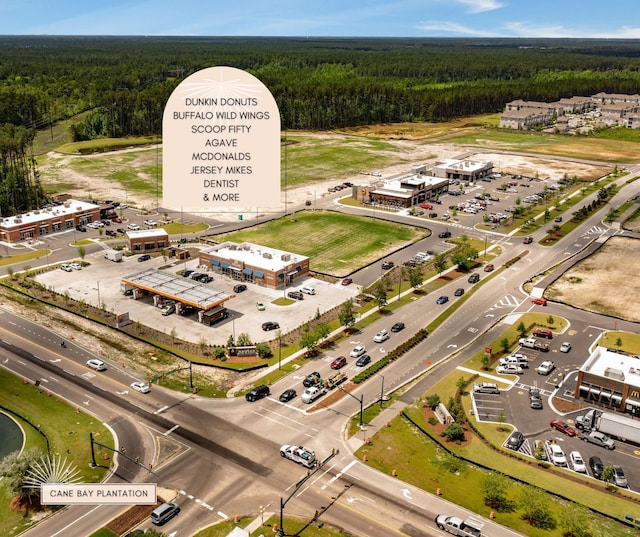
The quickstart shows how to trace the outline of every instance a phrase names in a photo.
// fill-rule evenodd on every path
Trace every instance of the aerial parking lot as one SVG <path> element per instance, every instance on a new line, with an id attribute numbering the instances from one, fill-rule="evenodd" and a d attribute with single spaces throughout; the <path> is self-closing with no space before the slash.
<path id="1" fill-rule="evenodd" d="M 175 328 L 178 338 L 198 343 L 204 337 L 211 344 L 226 344 L 230 335 L 245 333 L 255 342 L 270 340 L 276 337 L 274 332 L 263 331 L 261 327 L 264 322 L 277 322 L 283 335 L 294 329 L 304 320 L 313 318 L 318 311 L 323 312 L 355 296 L 358 290 L 356 286 L 344 286 L 310 278 L 306 278 L 284 290 L 274 290 L 248 283 L 245 291 L 235 293 L 233 288 L 239 282 L 212 272 L 205 273 L 214 279 L 203 285 L 233 296 L 224 304 L 228 311 L 228 317 L 209 327 L 199 323 L 195 312 L 185 316 L 174 314 L 163 315 L 160 308 L 154 307 L 152 294 L 148 294 L 136 300 L 121 291 L 121 279 L 151 268 L 178 275 L 184 270 L 198 270 L 196 259 L 177 262 L 167 261 L 161 256 L 154 256 L 140 263 L 141 255 L 126 256 L 118 263 L 105 259 L 102 252 L 85 257 L 86 266 L 68 271 L 55 268 L 36 277 L 39 282 L 59 293 L 95 306 L 102 305 L 107 310 L 118 314 L 128 312 L 131 320 L 170 332 Z M 303 299 L 288 299 L 286 305 L 276 305 L 272 301 L 285 297 L 291 291 L 299 290 L 306 285 L 314 286 L 315 294 L 302 293 Z M 265 306 L 261 312 L 255 305 L 259 302 Z"/>

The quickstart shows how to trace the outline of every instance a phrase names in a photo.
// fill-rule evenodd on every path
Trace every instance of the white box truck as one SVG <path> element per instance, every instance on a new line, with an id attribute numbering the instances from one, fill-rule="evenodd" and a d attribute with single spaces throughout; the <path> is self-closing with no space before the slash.
<path id="1" fill-rule="evenodd" d="M 121 251 L 113 250 L 107 250 L 104 255 L 105 258 L 114 262 L 121 262 L 123 258 L 123 254 Z"/>

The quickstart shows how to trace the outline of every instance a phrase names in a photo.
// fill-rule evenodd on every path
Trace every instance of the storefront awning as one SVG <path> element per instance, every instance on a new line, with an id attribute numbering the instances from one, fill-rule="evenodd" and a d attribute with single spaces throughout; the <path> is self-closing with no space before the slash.
<path id="1" fill-rule="evenodd" d="M 264 278 L 264 276 L 263 272 L 257 271 L 254 272 L 254 277 L 259 278 Z"/>
<path id="2" fill-rule="evenodd" d="M 625 402 L 627 405 L 631 405 L 640 408 L 640 401 L 630 400 L 632 399 L 626 399 Z"/>
<path id="3" fill-rule="evenodd" d="M 252 269 L 244 268 L 242 272 L 247 275 L 251 275 L 253 273 Z"/>
<path id="4" fill-rule="evenodd" d="M 212 259 L 211 261 L 211 265 L 213 266 L 217 266 L 220 265 L 220 261 L 216 259 Z"/>
<path id="5" fill-rule="evenodd" d="M 225 269 L 229 268 L 229 264 L 225 262 L 221 262 L 221 266 L 224 270 Z"/>

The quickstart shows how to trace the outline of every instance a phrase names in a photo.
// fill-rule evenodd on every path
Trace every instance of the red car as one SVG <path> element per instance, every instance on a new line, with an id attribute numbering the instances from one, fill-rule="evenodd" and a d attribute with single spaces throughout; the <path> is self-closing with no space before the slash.
<path id="1" fill-rule="evenodd" d="M 547 301 L 545 298 L 541 297 L 539 298 L 535 298 L 531 301 L 533 304 L 545 306 L 547 305 Z"/>
<path id="2" fill-rule="evenodd" d="M 340 356 L 338 357 L 332 361 L 330 365 L 331 369 L 339 369 L 343 367 L 347 364 L 347 360 L 345 356 Z"/>
<path id="3" fill-rule="evenodd" d="M 350 278 L 346 278 L 342 280 L 342 285 L 345 286 L 346 286 L 351 284 L 353 280 Z"/>
<path id="4" fill-rule="evenodd" d="M 429 204 L 425 203 L 420 203 L 419 206 L 424 209 L 433 209 L 433 206 Z"/>
<path id="5" fill-rule="evenodd" d="M 560 420 L 554 420 L 550 422 L 550 426 L 563 433 L 571 437 L 575 437 L 577 433 L 572 427 L 565 422 Z"/>
<path id="6" fill-rule="evenodd" d="M 494 265 L 492 264 L 486 264 L 483 270 L 486 272 L 490 272 L 494 270 Z"/>
<path id="7" fill-rule="evenodd" d="M 115 223 L 122 223 L 122 219 L 119 217 L 114 217 L 110 219 L 112 220 L 111 221 Z"/>
<path id="8" fill-rule="evenodd" d="M 387 270 L 393 268 L 395 265 L 396 264 L 392 261 L 385 261 L 383 262 L 382 263 L 382 268 L 383 270 Z"/>

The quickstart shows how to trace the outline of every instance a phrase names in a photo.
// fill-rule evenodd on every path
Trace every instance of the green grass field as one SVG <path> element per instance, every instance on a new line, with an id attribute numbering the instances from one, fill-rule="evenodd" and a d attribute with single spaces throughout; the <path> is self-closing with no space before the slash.
<path id="1" fill-rule="evenodd" d="M 328 211 L 304 211 L 245 230 L 214 236 L 217 241 L 251 242 L 287 251 L 291 251 L 311 258 L 313 271 L 334 275 L 338 277 L 346 275 L 394 250 L 428 236 L 430 231 L 420 228 L 379 221 L 369 218 L 349 215 Z"/>
<path id="2" fill-rule="evenodd" d="M 38 431 L 46 435 L 49 442 L 51 456 L 58 456 L 73 464 L 80 472 L 79 477 L 82 482 L 99 482 L 104 479 L 111 461 L 111 452 L 106 461 L 97 455 L 97 468 L 90 468 L 91 456 L 89 433 L 92 432 L 95 440 L 106 445 L 113 446 L 113 437 L 100 421 L 82 411 L 78 413 L 75 408 L 55 397 L 49 396 L 44 386 L 36 387 L 31 383 L 25 384 L 22 379 L 14 376 L 0 368 L 0 406 L 7 408 L 26 419 L 20 422 L 25 428 L 27 441 L 26 448 L 35 447 L 44 451 L 46 444 Z M 10 495 L 4 484 L 0 483 L 0 535 L 9 536 L 16 535 L 34 523 L 29 515 L 9 509 Z"/>

